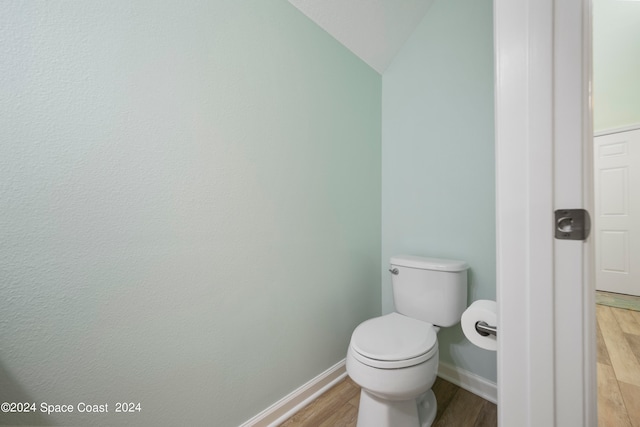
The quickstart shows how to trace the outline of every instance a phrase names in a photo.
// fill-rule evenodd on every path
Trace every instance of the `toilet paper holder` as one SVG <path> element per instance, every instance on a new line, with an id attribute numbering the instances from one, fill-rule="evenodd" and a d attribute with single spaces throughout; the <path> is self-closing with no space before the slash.
<path id="1" fill-rule="evenodd" d="M 478 321 L 475 325 L 475 330 L 482 336 L 486 336 L 490 335 L 497 336 L 497 327 L 488 325 L 486 322 L 482 321 Z"/>

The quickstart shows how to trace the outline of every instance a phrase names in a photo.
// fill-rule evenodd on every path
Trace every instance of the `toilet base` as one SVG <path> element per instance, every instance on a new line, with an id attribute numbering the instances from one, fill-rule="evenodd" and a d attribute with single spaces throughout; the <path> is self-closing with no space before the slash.
<path id="1" fill-rule="evenodd" d="M 420 423 L 420 427 L 430 427 L 435 419 L 437 411 L 437 403 L 435 395 L 433 391 L 430 389 L 422 395 L 417 399 Z"/>
<path id="2" fill-rule="evenodd" d="M 373 395 L 362 389 L 361 394 L 358 414 L 357 427 L 430 427 L 435 419 L 437 408 L 437 404 L 435 396 L 432 390 L 429 390 L 416 399 L 397 401 L 385 400 Z"/>

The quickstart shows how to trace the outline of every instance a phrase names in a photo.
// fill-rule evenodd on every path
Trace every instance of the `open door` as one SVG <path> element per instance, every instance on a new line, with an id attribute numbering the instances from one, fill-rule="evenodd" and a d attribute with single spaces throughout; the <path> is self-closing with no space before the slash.
<path id="1" fill-rule="evenodd" d="M 585 240 L 560 240 L 555 238 L 554 210 L 563 209 L 584 209 L 593 214 L 592 189 L 592 132 L 590 107 L 591 57 L 591 9 L 588 0 L 495 0 L 496 102 L 497 231 L 498 363 L 498 406 L 500 426 L 588 427 L 597 425 L 594 288 L 591 271 L 593 246 L 591 236 Z"/>
<path id="2" fill-rule="evenodd" d="M 640 241 L 637 237 L 640 232 L 640 191 L 637 191 L 640 180 L 640 128 L 626 131 L 604 133 L 594 137 L 594 179 L 595 201 L 594 229 L 595 253 L 596 289 L 605 291 L 640 296 Z"/>

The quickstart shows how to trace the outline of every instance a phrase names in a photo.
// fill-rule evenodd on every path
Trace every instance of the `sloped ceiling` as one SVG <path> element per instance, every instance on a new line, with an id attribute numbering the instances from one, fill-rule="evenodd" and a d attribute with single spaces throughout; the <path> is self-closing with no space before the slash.
<path id="1" fill-rule="evenodd" d="M 289 0 L 289 2 L 378 72 L 383 73 L 426 13 L 433 0 Z"/>

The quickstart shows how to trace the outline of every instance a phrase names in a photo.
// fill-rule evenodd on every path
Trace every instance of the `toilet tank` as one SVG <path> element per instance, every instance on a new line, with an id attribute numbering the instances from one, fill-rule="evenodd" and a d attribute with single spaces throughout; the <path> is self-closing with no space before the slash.
<path id="1" fill-rule="evenodd" d="M 468 265 L 465 261 L 421 257 L 405 255 L 391 257 L 392 285 L 395 311 L 406 316 L 444 327 L 452 326 L 459 322 L 467 302 L 467 273 Z"/>

